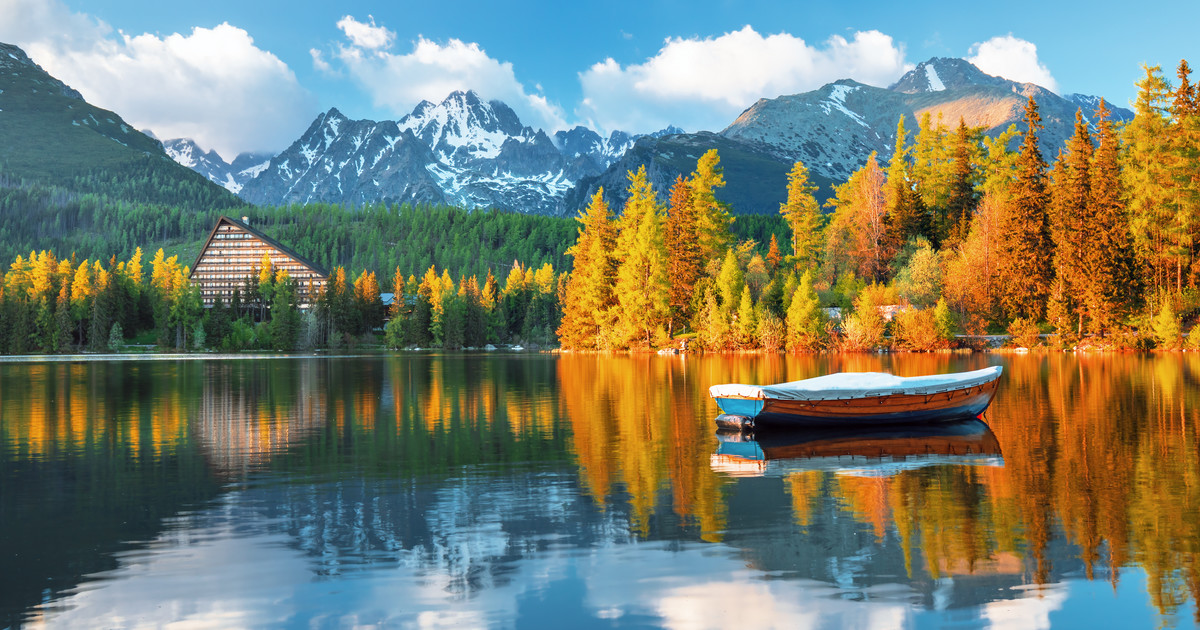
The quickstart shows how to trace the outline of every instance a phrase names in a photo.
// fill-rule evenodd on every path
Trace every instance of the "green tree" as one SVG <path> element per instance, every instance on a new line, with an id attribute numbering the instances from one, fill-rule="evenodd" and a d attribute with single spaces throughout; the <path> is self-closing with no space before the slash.
<path id="1" fill-rule="evenodd" d="M 701 260 L 710 260 L 719 255 L 728 245 L 731 239 L 730 229 L 733 219 L 723 203 L 716 200 L 715 191 L 725 185 L 720 159 L 716 149 L 711 149 L 699 158 L 696 168 L 688 182 L 695 211 L 695 217 Z"/>
<path id="2" fill-rule="evenodd" d="M 955 245 L 965 240 L 969 233 L 971 220 L 980 200 L 976 191 L 977 177 L 973 164 L 976 158 L 978 130 L 974 130 L 967 127 L 964 119 L 960 117 L 959 125 L 957 129 L 952 147 L 953 159 L 950 169 L 949 188 L 945 216 L 939 230 L 940 242 Z"/>
<path id="3" fill-rule="evenodd" d="M 788 308 L 786 321 L 787 335 L 786 348 L 792 352 L 809 352 L 818 350 L 824 345 L 824 314 L 821 310 L 818 297 L 813 285 L 813 275 L 811 270 L 806 270 L 800 280 Z"/>
<path id="4" fill-rule="evenodd" d="M 817 187 L 810 183 L 808 170 L 801 161 L 796 161 L 788 175 L 787 200 L 780 208 L 780 213 L 784 218 L 792 234 L 792 260 L 796 266 L 803 268 L 815 264 L 819 257 L 820 247 L 822 217 L 820 207 L 814 196 Z"/>
<path id="5" fill-rule="evenodd" d="M 929 235 L 931 231 L 927 211 L 921 198 L 915 189 L 915 184 L 909 176 L 908 154 L 909 150 L 906 144 L 907 133 L 904 126 L 904 117 L 902 114 L 897 125 L 895 146 L 888 166 L 885 192 L 886 216 L 888 224 L 889 241 L 893 247 L 897 247 L 908 241 L 912 237 Z"/>

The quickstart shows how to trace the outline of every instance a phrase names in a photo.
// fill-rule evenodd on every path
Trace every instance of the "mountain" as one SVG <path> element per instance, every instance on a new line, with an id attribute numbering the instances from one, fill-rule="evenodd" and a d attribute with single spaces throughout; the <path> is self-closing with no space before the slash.
<path id="1" fill-rule="evenodd" d="M 236 205 L 237 199 L 169 158 L 158 141 L 134 129 L 118 115 L 87 103 L 78 92 L 47 73 L 16 46 L 0 43 L 0 172 L 4 177 L 0 187 L 34 184 L 61 186 L 73 192 L 101 193 L 113 198 L 152 203 L 181 204 L 196 208 Z"/>
<path id="2" fill-rule="evenodd" d="M 257 204 L 324 202 L 357 205 L 374 202 L 446 203 L 470 208 L 487 207 L 542 214 L 563 214 L 563 199 L 579 179 L 600 173 L 631 146 L 635 138 L 618 131 L 605 138 L 583 127 L 557 132 L 553 139 L 543 131 L 524 126 L 511 108 L 499 101 L 483 101 L 474 91 L 455 91 L 437 105 L 424 100 L 399 121 L 350 120 L 335 108 L 319 116 L 295 143 L 271 159 L 269 164 L 239 191 L 244 200 Z"/>
<path id="3" fill-rule="evenodd" d="M 267 167 L 273 155 L 262 153 L 241 153 L 229 164 L 214 151 L 203 151 L 192 139 L 180 138 L 162 141 L 162 146 L 167 155 L 180 164 L 204 176 L 209 180 L 236 194 L 240 191 L 243 185 Z"/>
<path id="4" fill-rule="evenodd" d="M 612 205 L 624 202 L 624 172 L 644 164 L 664 199 L 676 175 L 690 173 L 703 150 L 718 148 L 727 185 L 716 192 L 719 200 L 729 203 L 736 213 L 774 213 L 785 199 L 785 174 L 797 159 L 804 162 L 818 186 L 818 200 L 832 196 L 832 184 L 841 183 L 864 164 L 873 151 L 885 165 L 894 148 L 896 123 L 902 114 L 910 133 L 915 132 L 924 113 L 952 129 L 961 116 L 969 126 L 981 126 L 992 137 L 1021 121 L 1027 98 L 1033 95 L 1045 126 L 1039 135 L 1044 157 L 1050 161 L 1073 131 L 1074 115 L 1079 107 L 1092 125 L 1100 98 L 1080 95 L 1061 96 L 1032 83 L 1019 83 L 988 75 L 963 59 L 934 58 L 919 64 L 886 90 L 845 79 L 805 93 L 758 100 L 719 134 L 702 133 L 674 135 L 655 141 L 644 138 L 601 175 L 584 179 L 568 197 L 567 208 L 578 208 L 602 185 Z M 1133 112 L 1109 105 L 1115 121 L 1131 120 Z"/>

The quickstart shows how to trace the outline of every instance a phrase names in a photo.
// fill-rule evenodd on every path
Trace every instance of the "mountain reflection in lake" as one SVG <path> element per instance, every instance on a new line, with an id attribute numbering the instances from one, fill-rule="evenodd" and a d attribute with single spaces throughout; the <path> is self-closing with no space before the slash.
<path id="1" fill-rule="evenodd" d="M 403 356 L 0 364 L 0 626 L 161 626 L 177 620 L 208 627 L 253 626 L 766 627 L 1155 627 L 1194 624 L 1200 585 L 1200 356 L 1004 356 L 943 354 L 806 357 Z M 765 435 L 748 444 L 717 437 L 707 387 L 719 382 L 781 382 L 842 370 L 883 370 L 908 375 L 975 369 L 1003 361 L 1006 373 L 987 417 L 950 436 L 833 436 L 786 442 Z M 880 455 L 834 451 L 883 439 Z"/>

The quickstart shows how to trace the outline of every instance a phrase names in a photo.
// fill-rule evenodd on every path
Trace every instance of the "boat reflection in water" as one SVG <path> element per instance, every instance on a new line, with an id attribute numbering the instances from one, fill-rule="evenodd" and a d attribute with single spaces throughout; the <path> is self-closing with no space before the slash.
<path id="1" fill-rule="evenodd" d="M 805 471 L 827 471 L 841 475 L 871 477 L 889 477 L 902 471 L 943 464 L 1002 467 L 1004 463 L 997 438 L 986 423 L 976 417 L 954 422 L 912 425 L 892 425 L 867 429 L 860 427 L 845 429 L 816 428 L 812 429 L 747 433 L 734 431 L 717 433 L 718 449 L 710 458 L 710 466 L 714 471 L 734 476 L 776 476 Z"/>

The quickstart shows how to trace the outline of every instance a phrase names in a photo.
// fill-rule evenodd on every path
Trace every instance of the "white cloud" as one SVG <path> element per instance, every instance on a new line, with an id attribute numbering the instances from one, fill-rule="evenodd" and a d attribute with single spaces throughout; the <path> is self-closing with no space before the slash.
<path id="1" fill-rule="evenodd" d="M 1036 84 L 1057 93 L 1060 88 L 1047 67 L 1038 60 L 1037 47 L 1033 43 L 1010 35 L 998 36 L 981 43 L 976 43 L 971 46 L 967 60 L 986 73 L 1019 82 L 1027 82 Z"/>
<path id="2" fill-rule="evenodd" d="M 0 40 L 20 45 L 43 69 L 79 91 L 90 103 L 114 111 L 137 128 L 150 129 L 161 138 L 188 137 L 230 159 L 242 151 L 278 150 L 294 139 L 314 115 L 314 99 L 300 86 L 293 72 L 273 54 L 257 47 L 247 31 L 225 23 L 212 28 L 194 28 L 190 34 L 157 35 L 116 33 L 106 24 L 87 15 L 72 12 L 57 0 L 0 0 Z"/>
<path id="3" fill-rule="evenodd" d="M 354 46 L 372 50 L 390 47 L 395 37 L 395 33 L 383 27 L 376 26 L 373 16 L 368 15 L 369 23 L 358 22 L 351 16 L 347 15 L 337 22 L 337 26 L 350 40 Z"/>
<path id="4" fill-rule="evenodd" d="M 502 101 L 514 109 L 524 124 L 550 132 L 567 127 L 561 108 L 550 102 L 542 95 L 528 92 L 515 75 L 512 64 L 492 58 L 478 44 L 451 39 L 443 44 L 419 37 L 408 54 L 396 54 L 376 45 L 378 37 L 369 37 L 359 30 L 363 25 L 349 16 L 337 23 L 346 35 L 348 43 L 339 45 L 333 56 L 343 64 L 349 75 L 372 99 L 375 105 L 388 110 L 398 118 L 408 114 L 422 99 L 438 103 L 454 90 L 474 90 L 484 99 Z M 391 34 L 384 27 L 375 27 L 372 19 L 371 28 Z M 346 28 L 351 23 L 358 26 Z"/>
<path id="5" fill-rule="evenodd" d="M 715 38 L 668 38 L 656 55 L 642 63 L 623 67 L 610 57 L 579 74 L 585 99 L 576 113 L 601 128 L 648 132 L 673 124 L 689 129 L 720 130 L 758 99 L 812 90 L 838 79 L 847 78 L 882 87 L 892 83 L 913 66 L 904 61 L 904 49 L 888 35 L 874 30 L 855 33 L 850 40 L 835 34 L 820 47 L 811 46 L 802 39 L 786 33 L 763 36 L 748 26 Z"/>

